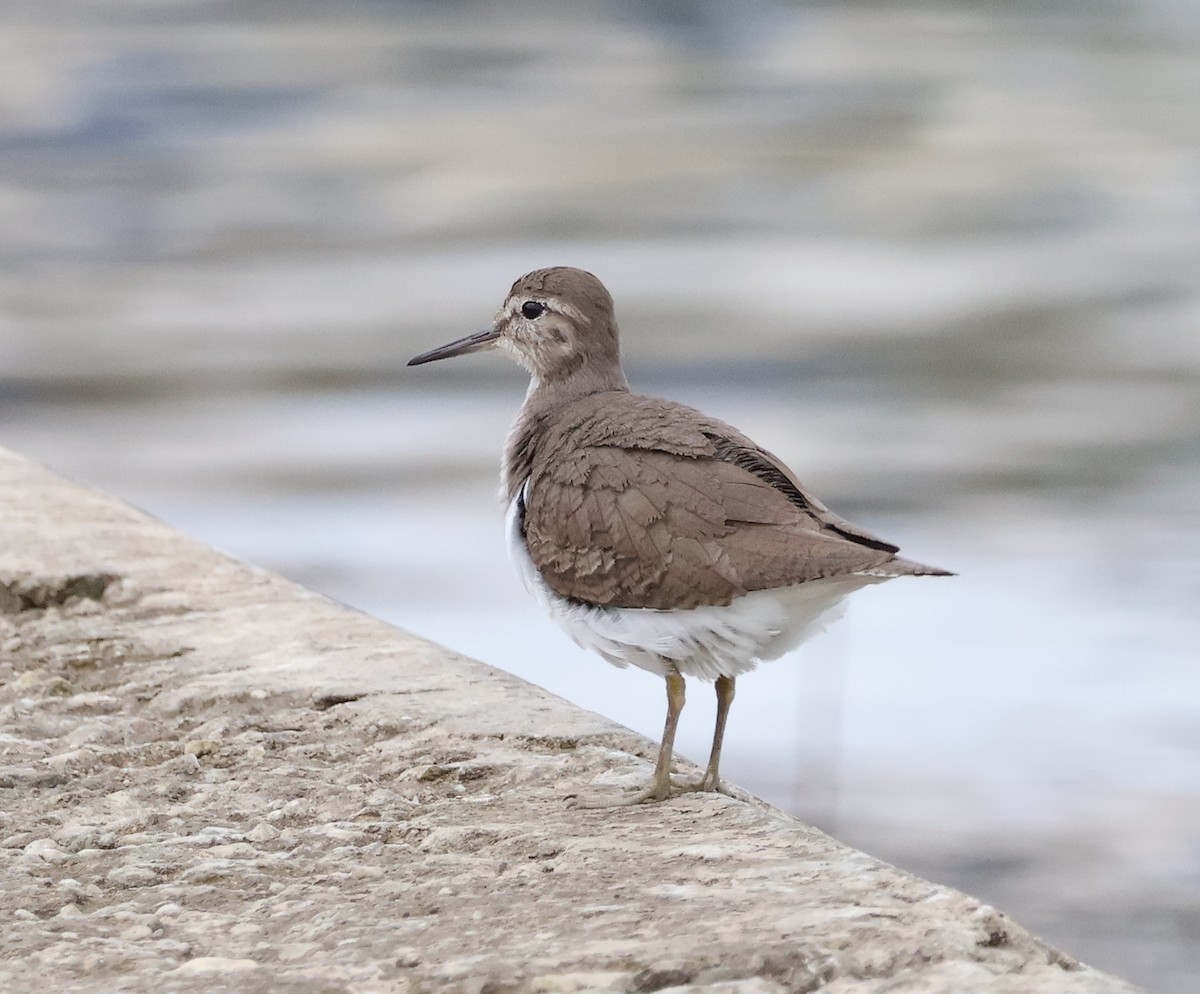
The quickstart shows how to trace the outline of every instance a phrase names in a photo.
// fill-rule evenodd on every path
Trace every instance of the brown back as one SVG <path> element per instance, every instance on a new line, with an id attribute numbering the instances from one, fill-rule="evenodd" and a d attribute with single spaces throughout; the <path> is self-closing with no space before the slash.
<path id="1" fill-rule="evenodd" d="M 777 459 L 730 426 L 683 405 L 613 389 L 542 408 L 531 396 L 510 438 L 506 462 L 506 482 L 510 500 L 524 487 L 524 533 L 530 556 L 552 590 L 563 597 L 596 605 L 668 609 L 727 604 L 746 592 L 865 571 L 890 574 L 945 572 L 896 558 L 897 547 L 848 524 L 807 493 L 791 472 Z"/>

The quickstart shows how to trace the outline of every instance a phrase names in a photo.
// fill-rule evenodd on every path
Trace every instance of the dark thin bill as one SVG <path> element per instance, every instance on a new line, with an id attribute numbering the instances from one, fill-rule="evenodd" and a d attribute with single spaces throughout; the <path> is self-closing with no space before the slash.
<path id="1" fill-rule="evenodd" d="M 494 328 L 489 328 L 417 355 L 408 361 L 407 366 L 413 366 L 466 354 L 480 350 L 496 340 L 499 336 L 499 331 Z"/>

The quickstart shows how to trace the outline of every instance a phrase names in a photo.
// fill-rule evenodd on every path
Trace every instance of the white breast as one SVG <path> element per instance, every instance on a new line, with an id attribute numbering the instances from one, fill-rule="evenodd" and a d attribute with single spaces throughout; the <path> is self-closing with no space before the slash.
<path id="1" fill-rule="evenodd" d="M 567 600 L 551 590 L 529 556 L 520 524 L 520 494 L 510 505 L 506 520 L 508 551 L 525 586 L 578 645 L 593 650 L 620 668 L 631 664 L 665 676 L 672 668 L 684 675 L 712 681 L 721 676 L 735 677 L 791 650 L 841 616 L 844 598 L 855 590 L 890 577 L 860 574 L 805 582 L 786 587 L 750 592 L 727 605 L 678 610 L 601 607 Z"/>

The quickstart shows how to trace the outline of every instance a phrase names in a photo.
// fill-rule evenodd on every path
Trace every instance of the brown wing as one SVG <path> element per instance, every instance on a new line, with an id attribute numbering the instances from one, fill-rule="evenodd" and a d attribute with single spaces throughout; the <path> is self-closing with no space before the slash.
<path id="1" fill-rule="evenodd" d="M 891 546 L 862 544 L 839 535 L 805 502 L 810 499 L 799 490 L 800 498 L 743 466 L 718 456 L 690 457 L 662 451 L 603 445 L 576 448 L 569 458 L 542 465 L 531 476 L 525 494 L 524 532 L 531 557 L 551 588 L 561 596 L 604 606 L 676 608 L 726 604 L 745 592 L 875 568 L 892 559 Z"/>
<path id="2" fill-rule="evenodd" d="M 712 442 L 717 459 L 738 465 L 782 493 L 797 507 L 808 512 L 824 527 L 853 542 L 893 554 L 899 551 L 899 547 L 882 539 L 836 515 L 804 488 L 792 472 L 777 457 L 730 428 L 726 433 L 706 432 L 706 437 Z"/>

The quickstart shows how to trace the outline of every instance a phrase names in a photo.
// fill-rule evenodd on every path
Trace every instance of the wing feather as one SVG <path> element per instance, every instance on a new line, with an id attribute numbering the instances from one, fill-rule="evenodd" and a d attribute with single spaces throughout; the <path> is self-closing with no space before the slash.
<path id="1" fill-rule="evenodd" d="M 726 604 L 746 592 L 876 569 L 893 560 L 896 547 L 850 525 L 808 494 L 782 463 L 728 426 L 670 402 L 621 394 L 606 395 L 608 404 L 626 405 L 621 417 L 601 417 L 586 407 L 577 418 L 556 417 L 555 436 L 530 445 L 529 474 L 525 494 L 525 537 L 530 556 L 554 592 L 569 599 L 611 607 L 683 608 Z"/>

